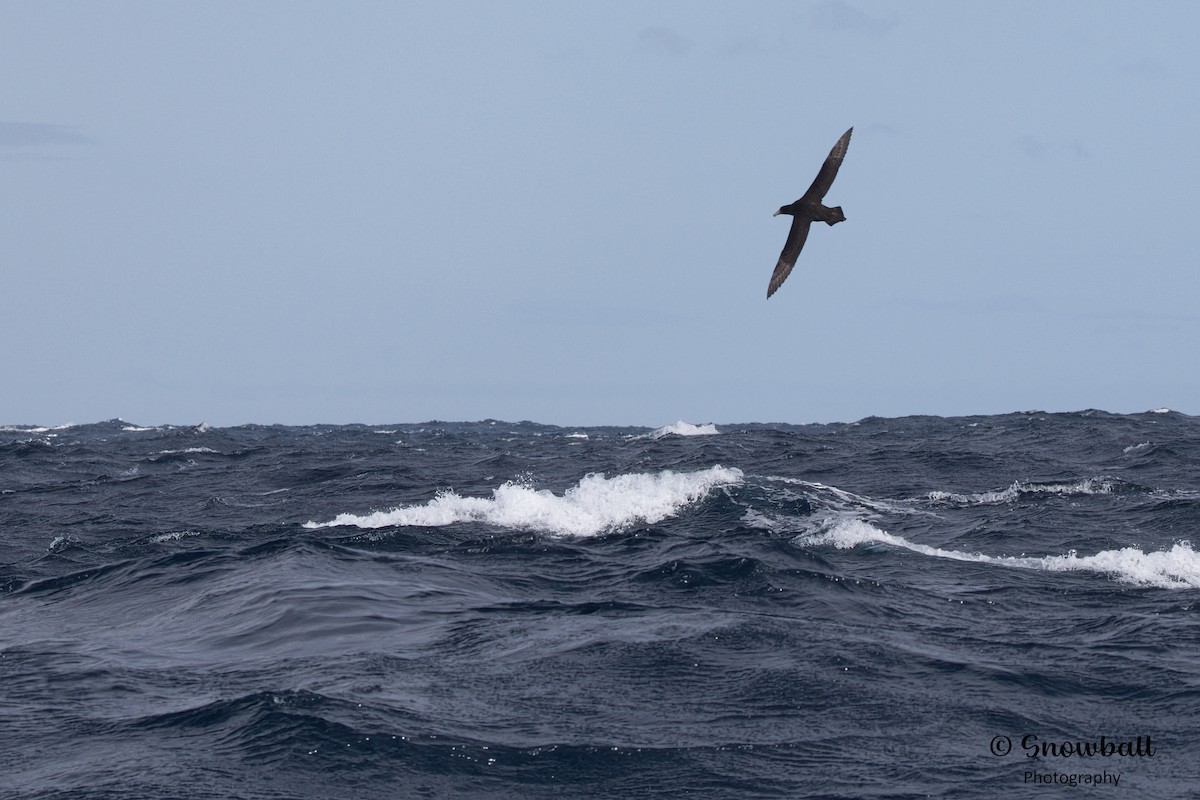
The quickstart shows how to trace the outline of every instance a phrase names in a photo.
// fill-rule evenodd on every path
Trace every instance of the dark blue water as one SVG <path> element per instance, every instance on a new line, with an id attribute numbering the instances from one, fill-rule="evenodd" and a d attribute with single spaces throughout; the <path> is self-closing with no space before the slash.
<path id="1" fill-rule="evenodd" d="M 1194 798 L 1200 783 L 1200 558 L 1189 541 L 1200 525 L 1200 419 L 1164 411 L 1137 415 L 1024 413 L 990 417 L 867 419 L 855 424 L 576 429 L 498 422 L 373 426 L 142 428 L 119 421 L 54 429 L 0 428 L 0 798 L 798 797 L 861 798 L 1127 797 Z"/>

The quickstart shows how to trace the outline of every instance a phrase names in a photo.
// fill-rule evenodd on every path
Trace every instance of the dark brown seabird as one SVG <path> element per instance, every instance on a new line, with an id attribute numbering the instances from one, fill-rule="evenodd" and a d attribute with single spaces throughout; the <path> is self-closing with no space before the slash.
<path id="1" fill-rule="evenodd" d="M 849 128 L 833 147 L 812 184 L 803 196 L 791 204 L 779 208 L 774 215 L 786 214 L 794 216 L 791 228 L 779 259 L 770 280 L 767 295 L 768 299 L 788 277 L 805 242 L 812 222 L 823 221 L 831 226 L 846 219 L 840 206 L 827 207 L 821 202 L 829 190 L 846 153 L 853 128 Z"/>

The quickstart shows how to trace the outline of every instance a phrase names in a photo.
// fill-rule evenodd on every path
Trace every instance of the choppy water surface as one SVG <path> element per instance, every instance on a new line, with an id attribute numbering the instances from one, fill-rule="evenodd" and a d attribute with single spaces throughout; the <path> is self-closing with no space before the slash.
<path id="1" fill-rule="evenodd" d="M 1200 558 L 1191 543 L 1200 521 L 1200 420 L 1167 411 L 1124 416 L 1095 412 L 956 418 L 867 419 L 847 425 L 673 425 L 662 429 L 570 428 L 499 422 L 373 426 L 147 428 L 117 421 L 81 426 L 0 428 L 0 768 L 2 798 L 787 797 L 1075 797 L 1102 780 L 1111 796 L 1190 798 L 1200 782 L 1200 643 L 1196 621 Z"/>

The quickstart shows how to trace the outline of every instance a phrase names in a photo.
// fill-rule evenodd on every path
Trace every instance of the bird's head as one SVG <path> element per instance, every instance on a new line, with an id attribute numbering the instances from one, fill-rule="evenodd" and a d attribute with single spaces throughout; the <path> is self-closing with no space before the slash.
<path id="1" fill-rule="evenodd" d="M 791 213 L 786 207 L 781 207 L 773 213 L 773 216 L 778 216 L 782 214 L 787 214 Z"/>

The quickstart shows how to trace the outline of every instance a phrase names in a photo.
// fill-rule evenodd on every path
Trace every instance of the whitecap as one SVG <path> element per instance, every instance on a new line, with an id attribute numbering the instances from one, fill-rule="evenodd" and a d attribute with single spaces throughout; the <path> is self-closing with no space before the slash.
<path id="1" fill-rule="evenodd" d="M 199 531 L 189 530 L 177 531 L 154 535 L 150 537 L 150 541 L 161 544 L 178 541 L 185 537 L 192 537 L 201 535 Z"/>
<path id="2" fill-rule="evenodd" d="M 966 494 L 943 491 L 932 491 L 927 494 L 928 499 L 936 503 L 946 503 L 960 505 L 989 505 L 1011 502 L 1025 494 L 1047 494 L 1072 496 L 1081 495 L 1110 494 L 1114 488 L 1113 481 L 1103 478 L 1090 478 L 1069 484 L 1050 484 L 1016 481 L 1006 489 L 1001 490 Z"/>
<path id="3" fill-rule="evenodd" d="M 954 560 L 1052 572 L 1089 572 L 1109 576 L 1124 583 L 1157 588 L 1184 589 L 1200 588 L 1200 556 L 1188 541 L 1177 542 L 1168 550 L 1146 552 L 1136 547 L 1100 551 L 1092 555 L 1079 555 L 1074 549 L 1065 554 L 1036 557 L 1022 556 L 996 556 L 939 548 L 912 542 L 902 537 L 887 533 L 860 519 L 846 517 L 826 521 L 821 531 L 797 537 L 793 542 L 802 546 L 830 545 L 839 549 L 850 549 L 862 545 L 879 544 L 898 547 L 927 556 Z"/>
<path id="4" fill-rule="evenodd" d="M 740 469 L 715 466 L 701 471 L 620 474 L 610 478 L 601 473 L 589 474 L 561 495 L 510 481 L 493 490 L 492 497 L 465 497 L 449 490 L 441 492 L 429 502 L 361 515 L 344 513 L 327 522 L 307 522 L 304 527 L 311 529 L 338 526 L 373 528 L 400 526 L 442 526 L 465 522 L 480 522 L 508 529 L 529 530 L 561 535 L 590 536 L 622 530 L 639 523 L 656 524 L 704 498 L 713 489 L 741 484 L 744 476 Z"/>
<path id="5" fill-rule="evenodd" d="M 74 427 L 74 423 L 65 423 L 65 424 L 54 426 L 31 426 L 17 425 L 0 427 L 0 431 L 5 432 L 28 433 L 45 433 L 64 430 Z"/>
<path id="6" fill-rule="evenodd" d="M 47 549 L 47 553 L 56 554 L 75 546 L 81 545 L 81 540 L 73 534 L 57 535 L 52 541 Z"/>
<path id="7" fill-rule="evenodd" d="M 675 423 L 661 427 L 652 432 L 649 436 L 656 439 L 670 435 L 685 436 L 718 435 L 719 431 L 714 424 L 696 425 L 680 420 Z"/>

